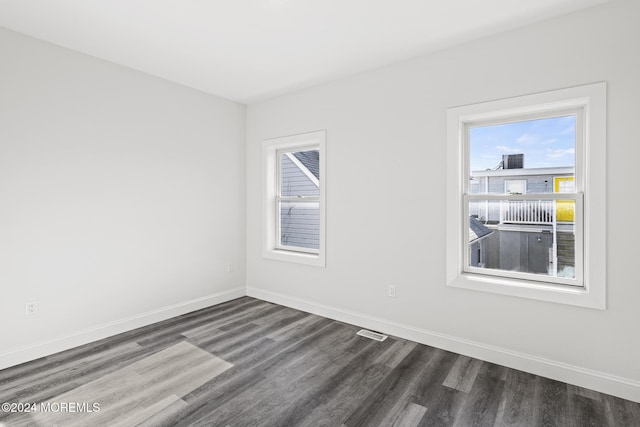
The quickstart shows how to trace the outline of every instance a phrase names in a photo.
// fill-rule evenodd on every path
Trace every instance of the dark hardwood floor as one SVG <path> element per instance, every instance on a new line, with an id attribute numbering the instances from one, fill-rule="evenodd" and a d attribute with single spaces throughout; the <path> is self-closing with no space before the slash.
<path id="1" fill-rule="evenodd" d="M 380 343 L 357 335 L 357 327 L 251 298 L 245 297 L 17 366 L 0 371 L 0 402 L 36 403 L 35 411 L 18 413 L 0 412 L 0 426 L 104 426 L 163 425 L 172 426 L 451 426 L 640 426 L 640 404 L 431 347 L 392 337 Z"/>

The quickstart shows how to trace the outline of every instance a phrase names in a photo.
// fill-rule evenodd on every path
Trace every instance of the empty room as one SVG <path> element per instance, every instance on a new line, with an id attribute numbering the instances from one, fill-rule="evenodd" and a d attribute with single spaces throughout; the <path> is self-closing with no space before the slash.
<path id="1" fill-rule="evenodd" d="M 633 171 L 640 167 L 635 113 L 640 113 L 640 3 L 636 0 L 453 0 L 449 1 L 139 0 L 0 0 L 0 427 L 29 426 L 640 426 L 640 274 L 633 271 L 640 236 Z"/>

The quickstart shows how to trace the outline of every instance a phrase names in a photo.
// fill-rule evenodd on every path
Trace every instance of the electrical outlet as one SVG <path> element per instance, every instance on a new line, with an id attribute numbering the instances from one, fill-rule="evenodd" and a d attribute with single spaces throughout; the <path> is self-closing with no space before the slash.
<path id="1" fill-rule="evenodd" d="M 396 295 L 396 286 L 394 285 L 389 285 L 388 288 L 388 296 L 391 297 L 395 297 Z"/>
<path id="2" fill-rule="evenodd" d="M 230 273 L 233 271 L 233 264 L 232 262 L 228 262 L 227 267 L 227 272 Z"/>
<path id="3" fill-rule="evenodd" d="M 37 312 L 38 307 L 37 306 L 37 302 L 27 302 L 25 308 L 26 312 L 26 316 L 30 316 L 36 314 Z"/>

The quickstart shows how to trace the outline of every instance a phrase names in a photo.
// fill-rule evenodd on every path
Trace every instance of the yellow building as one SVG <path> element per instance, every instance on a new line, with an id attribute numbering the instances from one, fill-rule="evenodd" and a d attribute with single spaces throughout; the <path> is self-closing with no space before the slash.
<path id="1" fill-rule="evenodd" d="M 566 200 L 558 200 L 556 206 L 556 217 L 558 222 L 574 222 L 574 201 Z M 575 192 L 575 184 L 574 177 L 570 176 L 565 177 L 554 177 L 554 192 L 559 193 Z"/>

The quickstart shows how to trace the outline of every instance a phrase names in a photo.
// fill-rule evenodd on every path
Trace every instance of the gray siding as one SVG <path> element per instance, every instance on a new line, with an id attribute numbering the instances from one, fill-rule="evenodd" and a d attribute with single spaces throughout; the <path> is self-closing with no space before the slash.
<path id="1" fill-rule="evenodd" d="M 503 194 L 505 189 L 505 180 L 523 180 L 527 181 L 527 193 L 553 193 L 554 191 L 553 183 L 554 177 L 561 177 L 572 176 L 572 174 L 539 174 L 541 175 L 490 176 L 488 184 L 489 193 L 499 194 Z M 484 193 L 486 184 L 485 181 L 488 177 L 478 177 L 474 179 L 475 183 L 471 187 L 471 193 Z"/>
<path id="2" fill-rule="evenodd" d="M 568 176 L 566 175 L 529 175 L 527 176 L 492 177 L 489 177 L 489 192 L 499 194 L 504 193 L 505 187 L 505 180 L 523 180 L 527 181 L 526 189 L 527 193 L 554 193 L 554 185 L 553 180 L 555 176 Z M 481 187 L 481 191 L 485 190 Z M 481 186 L 485 183 L 482 183 Z"/>
<path id="3" fill-rule="evenodd" d="M 483 257 L 484 264 L 486 268 L 542 274 L 550 273 L 549 253 L 553 243 L 553 237 L 551 233 L 517 231 L 500 230 L 495 232 L 484 240 Z"/>
<path id="4" fill-rule="evenodd" d="M 536 233 L 513 231 L 505 231 L 501 230 L 499 233 L 500 239 L 500 263 L 499 267 L 501 270 L 543 274 L 549 273 L 549 250 L 551 249 L 553 236 L 549 233 Z"/>
<path id="5" fill-rule="evenodd" d="M 319 225 L 320 219 L 318 205 L 317 203 L 310 203 L 294 202 L 292 203 L 283 203 L 280 210 L 281 216 L 281 242 L 283 245 L 313 249 L 319 249 Z"/>
<path id="6" fill-rule="evenodd" d="M 320 223 L 319 206 L 317 202 L 282 202 L 280 209 L 281 231 L 281 244 L 288 246 L 313 249 L 319 249 L 319 235 Z M 282 155 L 281 162 L 282 196 L 319 196 L 319 187 L 294 163 L 286 155 Z"/>
<path id="7" fill-rule="evenodd" d="M 470 244 L 469 251 L 470 249 L 470 255 L 469 260 L 470 266 L 477 267 L 485 267 L 486 241 L 483 239 L 474 242 Z"/>
<path id="8" fill-rule="evenodd" d="M 281 155 L 281 174 L 282 196 L 319 196 L 319 189 L 309 177 L 302 171 L 284 154 Z"/>
<path id="9" fill-rule="evenodd" d="M 496 230 L 493 231 L 495 232 L 488 236 L 484 240 L 485 245 L 484 260 L 484 266 L 487 268 L 492 268 L 494 269 L 499 268 L 500 262 L 500 232 Z"/>

